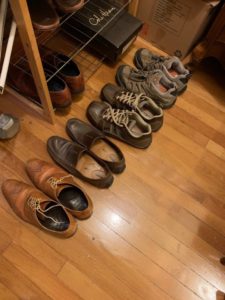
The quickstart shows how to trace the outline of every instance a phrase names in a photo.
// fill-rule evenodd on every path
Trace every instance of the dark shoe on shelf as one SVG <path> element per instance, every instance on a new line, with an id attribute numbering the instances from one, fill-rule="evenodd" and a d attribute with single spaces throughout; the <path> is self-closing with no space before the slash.
<path id="1" fill-rule="evenodd" d="M 111 172 L 106 164 L 93 153 L 86 148 L 82 146 L 77 143 L 69 141 L 60 137 L 54 136 L 49 138 L 47 144 L 47 148 L 50 155 L 54 161 L 68 172 L 73 175 L 97 187 L 102 188 L 107 188 L 112 185 L 113 181 L 113 177 Z"/>
<path id="2" fill-rule="evenodd" d="M 0 113 L 0 140 L 10 139 L 14 137 L 19 131 L 20 129 L 20 125 L 19 120 L 15 117 L 11 115 L 2 113 Z"/>
<path id="3" fill-rule="evenodd" d="M 128 65 L 121 65 L 117 71 L 116 78 L 118 85 L 128 90 L 137 94 L 143 93 L 147 96 L 153 99 L 160 107 L 165 109 L 171 107 L 175 103 L 177 96 L 177 89 L 176 84 L 170 81 L 164 74 L 161 70 L 155 70 L 150 72 L 146 72 L 141 70 L 134 69 Z"/>
<path id="4" fill-rule="evenodd" d="M 53 200 L 49 198 L 44 194 L 40 191 L 33 187 L 29 185 L 19 181 L 11 179 L 12 180 L 6 180 L 2 185 L 2 191 L 7 201 L 13 210 L 20 218 L 29 223 L 41 229 L 53 234 L 57 235 L 58 237 L 67 238 L 73 235 L 76 231 L 77 227 L 77 223 L 74 219 L 60 204 Z"/>
<path id="5" fill-rule="evenodd" d="M 84 0 L 55 0 L 55 2 L 57 6 L 62 12 L 67 13 L 71 13 L 78 10 L 82 8 L 84 4 Z"/>
<path id="6" fill-rule="evenodd" d="M 59 203 L 68 211 L 74 216 L 80 219 L 85 219 L 90 217 L 93 211 L 93 205 L 91 200 L 85 192 L 75 181 L 75 179 L 72 175 L 65 172 L 63 170 L 52 164 L 38 159 L 33 159 L 28 161 L 26 166 L 26 170 L 28 174 L 35 186 L 47 195 Z"/>
<path id="7" fill-rule="evenodd" d="M 138 50 L 137 51 L 134 57 L 134 62 L 137 68 L 146 71 L 150 71 L 158 69 L 162 70 L 169 80 L 175 83 L 176 83 L 177 87 L 178 94 L 180 94 L 186 90 L 188 81 L 191 77 L 191 74 L 189 70 L 185 68 L 183 64 L 178 57 L 172 56 L 173 57 L 168 56 L 168 57 L 161 56 L 154 54 L 147 49 L 142 48 Z"/>
<path id="8" fill-rule="evenodd" d="M 45 47 L 40 47 L 40 52 L 43 64 L 45 69 L 51 70 L 52 73 L 54 73 L 61 68 L 61 69 L 57 75 L 64 79 L 70 89 L 71 93 L 74 94 L 80 93 L 84 91 L 85 86 L 84 85 L 84 79 L 77 64 L 67 56 L 61 53 L 59 53 L 52 51 L 52 50 Z"/>
<path id="9" fill-rule="evenodd" d="M 151 125 L 152 131 L 156 131 L 160 129 L 163 123 L 163 110 L 149 97 L 144 94 L 136 94 L 127 90 L 110 83 L 107 83 L 103 88 L 101 92 L 101 96 L 102 100 L 107 102 L 114 108 L 121 109 L 125 109 L 137 112 L 145 121 Z"/>
<path id="10" fill-rule="evenodd" d="M 60 21 L 58 16 L 53 6 L 52 5 L 52 1 L 50 0 L 27 0 L 27 2 L 32 21 L 33 25 L 35 29 L 44 31 L 57 29 L 56 28 L 60 26 Z"/>
<path id="11" fill-rule="evenodd" d="M 91 123 L 96 127 L 102 131 L 107 135 L 123 141 L 124 142 L 138 148 L 147 148 L 151 144 L 152 138 L 152 133 L 151 126 L 144 121 L 139 114 L 135 112 L 131 112 L 127 110 L 113 109 L 107 102 L 103 102 L 93 101 L 89 106 L 87 110 L 87 116 Z"/>
<path id="12" fill-rule="evenodd" d="M 108 139 L 105 136 L 102 132 L 90 125 L 78 119 L 73 118 L 73 119 L 68 120 L 66 127 L 66 131 L 72 140 L 80 144 L 88 149 L 105 162 L 113 173 L 122 173 L 125 168 L 125 159 L 122 153 L 118 147 Z"/>
<path id="13" fill-rule="evenodd" d="M 10 66 L 8 77 L 9 85 L 17 89 L 23 96 L 29 97 L 40 103 L 41 103 L 35 85 L 32 75 L 21 69 L 14 66 Z M 48 87 L 50 95 L 51 100 L 54 108 L 66 108 L 70 106 L 72 102 L 72 99 L 70 91 L 65 81 L 58 76 L 54 76 L 48 83 Z M 52 73 L 45 69 L 46 78 L 50 77 Z"/>

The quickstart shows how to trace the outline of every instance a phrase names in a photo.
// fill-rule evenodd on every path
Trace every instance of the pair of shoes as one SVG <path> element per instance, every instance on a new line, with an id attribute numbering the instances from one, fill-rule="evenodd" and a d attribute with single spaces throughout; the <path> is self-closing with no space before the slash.
<path id="1" fill-rule="evenodd" d="M 2 185 L 2 191 L 6 199 L 13 210 L 21 219 L 59 237 L 67 238 L 71 236 L 76 232 L 77 226 L 77 222 L 73 217 L 80 219 L 85 219 L 91 216 L 93 209 L 93 205 L 91 200 L 87 194 L 76 183 L 73 176 L 63 171 L 59 168 L 47 162 L 36 159 L 31 159 L 26 166 L 26 170 L 30 178 L 36 187 L 36 188 L 23 182 L 12 179 L 6 180 Z"/>
<path id="2" fill-rule="evenodd" d="M 163 111 L 154 101 L 143 93 L 137 94 L 126 89 L 117 86 L 109 83 L 103 87 L 100 95 L 103 102 L 94 101 L 89 106 L 87 110 L 87 116 L 91 123 L 106 134 L 122 141 L 137 148 L 146 148 L 152 143 L 152 131 L 156 131 L 160 129 L 163 123 Z"/>
<path id="3" fill-rule="evenodd" d="M 99 188 L 107 188 L 113 184 L 113 177 L 112 173 L 121 173 L 125 168 L 125 160 L 123 155 L 119 148 L 106 138 L 102 132 L 82 121 L 74 118 L 67 121 L 66 130 L 73 141 L 70 141 L 60 137 L 54 136 L 48 139 L 47 144 L 47 148 L 50 155 L 55 162 L 70 173 L 82 180 L 83 180 Z"/>
<path id="4" fill-rule="evenodd" d="M 84 84 L 84 79 L 76 63 L 70 59 L 64 54 L 55 52 L 48 48 L 42 47 L 40 49 L 40 53 L 46 78 L 47 79 L 51 77 L 58 69 L 62 68 L 57 75 L 48 81 L 48 87 L 50 95 L 51 100 L 54 108 L 61 109 L 69 107 L 72 103 L 72 94 L 77 94 L 83 92 L 85 87 Z M 30 73 L 25 70 L 19 68 L 12 65 L 10 67 L 8 76 L 9 84 L 18 90 L 22 94 L 35 100 L 40 103 L 37 91 L 33 78 Z"/>
<path id="5" fill-rule="evenodd" d="M 147 49 L 142 48 L 138 50 L 137 51 L 134 57 L 134 63 L 138 69 L 146 71 L 158 70 L 162 70 L 165 75 L 170 81 L 175 83 L 177 87 L 177 91 L 178 95 L 185 91 L 187 87 L 188 80 L 191 78 L 191 74 L 189 70 L 184 67 L 184 66 L 178 57 L 174 56 L 170 57 L 159 56 L 151 52 Z"/>
<path id="6" fill-rule="evenodd" d="M 20 124 L 18 118 L 8 114 L 0 113 L 0 140 L 4 140 L 13 138 L 19 131 L 20 129 Z"/>
<path id="7" fill-rule="evenodd" d="M 116 81 L 120 86 L 138 94 L 143 93 L 154 100 L 158 105 L 164 109 L 172 107 L 176 100 L 178 95 L 185 91 L 187 87 L 187 83 L 190 78 L 190 72 L 186 69 L 178 58 L 174 57 L 165 57 L 154 55 L 147 49 L 139 49 L 134 56 L 134 62 L 137 68 L 137 69 L 127 65 L 123 65 L 118 68 L 116 76 Z"/>
<path id="8" fill-rule="evenodd" d="M 53 30 L 60 26 L 60 20 L 58 15 L 53 4 L 52 0 L 28 0 L 27 2 L 32 21 L 33 25 L 35 29 L 44 31 L 45 30 Z M 55 5 L 61 12 L 66 13 L 71 13 L 76 11 L 80 9 L 84 4 L 84 0 L 54 0 Z"/>

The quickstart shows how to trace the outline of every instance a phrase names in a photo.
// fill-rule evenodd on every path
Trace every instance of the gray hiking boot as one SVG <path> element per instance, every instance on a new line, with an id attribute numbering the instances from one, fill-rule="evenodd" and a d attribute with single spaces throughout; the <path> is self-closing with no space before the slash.
<path id="1" fill-rule="evenodd" d="M 91 123 L 96 127 L 102 131 L 107 135 L 118 139 L 137 148 L 147 148 L 151 144 L 152 138 L 152 133 L 151 126 L 142 119 L 140 115 L 135 112 L 131 112 L 127 110 L 113 109 L 109 103 L 105 102 L 93 101 L 89 106 L 87 110 L 87 116 Z"/>
<path id="2" fill-rule="evenodd" d="M 177 89 L 176 84 L 170 81 L 164 74 L 161 70 L 154 70 L 150 72 L 146 72 L 141 70 L 134 69 L 128 65 L 121 65 L 117 71 L 116 78 L 118 85 L 128 90 L 137 94 L 144 93 L 148 97 L 152 98 L 156 103 L 158 105 L 162 108 L 166 109 L 171 107 L 175 103 L 177 96 Z"/>
<path id="3" fill-rule="evenodd" d="M 137 51 L 134 57 L 134 63 L 138 69 L 146 71 L 158 70 L 162 70 L 169 80 L 177 84 L 178 95 L 185 91 L 187 87 L 187 83 L 191 76 L 191 74 L 189 70 L 185 68 L 179 58 L 174 56 L 170 57 L 159 56 L 154 54 L 147 49 L 142 48 Z"/>
<path id="4" fill-rule="evenodd" d="M 0 140 L 10 139 L 11 138 L 15 136 L 18 132 L 20 128 L 19 121 L 18 119 L 8 114 L 6 114 L 0 113 Z"/>
<path id="5" fill-rule="evenodd" d="M 122 109 L 133 111 L 137 112 L 145 121 L 151 125 L 152 131 L 156 131 L 160 129 L 163 123 L 163 111 L 152 99 L 148 97 L 144 94 L 136 94 L 113 84 L 109 83 L 102 88 L 101 95 L 102 100 L 108 102 L 113 108 Z"/>

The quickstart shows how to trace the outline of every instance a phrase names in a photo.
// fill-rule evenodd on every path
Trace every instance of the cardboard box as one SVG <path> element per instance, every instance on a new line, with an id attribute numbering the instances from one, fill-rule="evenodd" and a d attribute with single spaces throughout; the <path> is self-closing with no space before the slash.
<path id="1" fill-rule="evenodd" d="M 95 50 L 112 61 L 115 62 L 127 49 L 135 40 L 142 27 L 143 23 L 135 17 L 131 15 L 125 10 L 120 11 L 120 9 L 111 1 L 93 0 L 90 1 L 73 16 L 66 21 L 62 26 L 63 30 L 64 30 L 77 39 L 85 43 L 92 39 L 89 45 Z M 106 27 L 99 33 L 98 33 L 104 25 Z"/>
<path id="2" fill-rule="evenodd" d="M 202 36 L 206 29 L 214 14 L 216 7 L 220 1 L 187 0 L 141 0 L 139 6 L 138 13 L 138 17 L 145 22 L 141 35 L 145 39 L 153 43 L 157 47 L 171 55 L 175 55 L 181 58 L 185 57 Z"/>

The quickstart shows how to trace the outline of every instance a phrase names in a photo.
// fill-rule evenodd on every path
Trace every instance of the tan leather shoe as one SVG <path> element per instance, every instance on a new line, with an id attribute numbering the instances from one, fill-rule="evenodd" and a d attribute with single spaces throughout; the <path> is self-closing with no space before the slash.
<path id="1" fill-rule="evenodd" d="M 50 233 L 57 235 L 58 237 L 67 238 L 73 235 L 76 231 L 77 227 L 77 223 L 70 213 L 68 213 L 59 203 L 54 200 L 50 199 L 40 191 L 33 187 L 29 185 L 19 181 L 11 179 L 12 180 L 6 180 L 2 185 L 2 191 L 6 199 L 11 207 L 18 216 L 25 221 L 38 227 Z"/>
<path id="2" fill-rule="evenodd" d="M 93 209 L 93 205 L 91 200 L 87 194 L 79 187 L 75 181 L 73 176 L 65 172 L 53 164 L 37 159 L 33 159 L 28 161 L 26 166 L 26 170 L 31 179 L 36 186 L 46 194 L 53 199 L 54 199 L 59 203 L 74 216 L 80 219 L 85 219 L 91 216 Z"/>

